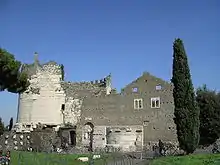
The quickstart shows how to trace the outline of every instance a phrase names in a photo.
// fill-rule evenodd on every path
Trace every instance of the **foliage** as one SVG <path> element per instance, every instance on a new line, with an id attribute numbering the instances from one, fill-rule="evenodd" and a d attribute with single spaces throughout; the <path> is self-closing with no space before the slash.
<path id="1" fill-rule="evenodd" d="M 11 131 L 13 126 L 13 118 L 11 116 L 9 123 L 9 131 Z"/>
<path id="2" fill-rule="evenodd" d="M 29 84 L 26 73 L 20 72 L 21 64 L 21 62 L 16 60 L 13 55 L 8 52 L 5 50 L 0 48 L 0 91 L 8 90 L 10 92 L 15 93 L 19 93 L 25 91 Z"/>
<path id="3" fill-rule="evenodd" d="M 183 43 L 181 39 L 177 39 L 174 41 L 173 48 L 173 73 L 172 82 L 174 86 L 173 94 L 174 100 L 175 109 L 174 113 L 175 117 L 174 116 L 174 121 L 177 127 L 177 132 L 179 144 L 181 149 L 182 149 L 187 153 L 185 154 L 193 153 L 198 145 L 199 139 L 199 109 L 196 104 L 195 95 L 193 86 L 190 73 L 190 69 L 189 69 L 187 56 L 185 50 Z"/>
<path id="4" fill-rule="evenodd" d="M 200 144 L 203 145 L 209 145 L 214 143 L 220 136 L 220 97 L 219 93 L 217 93 L 213 90 L 211 90 L 207 89 L 206 85 L 203 86 L 197 89 L 197 93 L 196 98 L 198 105 L 200 109 Z"/>
<path id="5" fill-rule="evenodd" d="M 5 130 L 5 127 L 1 117 L 0 119 L 0 136 L 3 135 L 3 134 Z"/>
<path id="6" fill-rule="evenodd" d="M 195 155 L 179 156 L 173 157 L 175 156 L 169 157 L 164 157 L 156 159 L 151 162 L 150 161 L 150 165 L 219 165 L 220 163 L 220 154 L 203 154 L 199 155 Z"/>

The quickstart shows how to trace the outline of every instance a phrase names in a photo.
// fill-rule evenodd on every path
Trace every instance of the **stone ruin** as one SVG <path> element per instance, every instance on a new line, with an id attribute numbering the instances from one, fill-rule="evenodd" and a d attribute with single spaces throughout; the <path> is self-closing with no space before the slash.
<path id="1" fill-rule="evenodd" d="M 174 109 L 172 92 L 173 88 L 172 84 L 145 72 L 138 78 L 129 84 L 119 93 L 112 87 L 111 78 L 111 74 L 100 80 L 89 82 L 72 82 L 64 81 L 64 73 L 63 66 L 51 61 L 41 65 L 37 58 L 37 54 L 35 54 L 35 60 L 33 64 L 23 64 L 22 71 L 28 74 L 30 85 L 27 90 L 19 95 L 18 102 L 18 115 L 14 130 L 11 132 L 6 132 L 1 138 L 0 143 L 3 148 L 8 149 L 27 150 L 31 147 L 34 150 L 50 152 L 55 147 L 74 152 L 86 152 L 83 150 L 101 150 L 106 149 L 111 151 L 116 149 L 125 152 L 129 152 L 145 150 L 151 150 L 160 138 L 163 142 L 177 144 L 176 128 L 173 119 L 173 115 Z M 88 126 L 88 123 L 93 126 L 92 132 Z"/>

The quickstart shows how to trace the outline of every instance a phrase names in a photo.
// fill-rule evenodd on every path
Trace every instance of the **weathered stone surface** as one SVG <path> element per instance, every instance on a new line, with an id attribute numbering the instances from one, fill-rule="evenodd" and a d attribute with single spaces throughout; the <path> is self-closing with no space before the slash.
<path id="1" fill-rule="evenodd" d="M 145 73 L 140 77 L 129 84 L 118 94 L 115 89 L 111 89 L 111 75 L 99 81 L 87 82 L 64 82 L 62 78 L 63 74 L 61 66 L 54 62 L 50 62 L 45 64 L 41 64 L 35 59 L 35 63 L 30 65 L 24 65 L 23 70 L 28 72 L 31 84 L 27 90 L 19 96 L 18 121 L 18 125 L 17 132 L 21 132 L 26 130 L 32 131 L 38 123 L 47 126 L 61 128 L 68 125 L 76 130 L 76 141 L 77 147 L 84 146 L 88 146 L 91 140 L 89 136 L 86 132 L 85 124 L 89 122 L 94 125 L 93 140 L 93 147 L 98 149 L 111 146 L 125 151 L 138 150 L 152 148 L 152 144 L 157 142 L 160 139 L 166 142 L 174 143 L 177 141 L 176 128 L 173 119 L 174 108 L 172 92 L 173 90 L 173 85 L 147 73 Z M 66 131 L 65 138 L 70 143 L 69 131 Z M 112 129 L 111 134 L 106 131 Z M 159 106 L 155 108 L 153 104 Z M 138 105 L 139 109 L 134 107 Z M 44 140 L 44 138 L 38 138 Z"/>

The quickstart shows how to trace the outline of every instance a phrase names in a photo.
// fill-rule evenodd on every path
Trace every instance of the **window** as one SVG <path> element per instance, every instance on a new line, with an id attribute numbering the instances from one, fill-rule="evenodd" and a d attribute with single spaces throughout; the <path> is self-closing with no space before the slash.
<path id="1" fill-rule="evenodd" d="M 134 99 L 134 109 L 143 109 L 143 100 L 141 99 Z"/>
<path id="2" fill-rule="evenodd" d="M 61 110 L 64 111 L 65 109 L 65 104 L 62 104 L 61 106 Z"/>
<path id="3" fill-rule="evenodd" d="M 151 98 L 151 108 L 160 108 L 160 97 L 154 97 L 156 98 Z"/>
<path id="4" fill-rule="evenodd" d="M 143 122 L 143 125 L 146 126 L 148 125 L 149 121 L 147 120 Z"/>
<path id="5" fill-rule="evenodd" d="M 162 88 L 162 86 L 161 85 L 157 85 L 156 88 L 156 90 L 161 90 Z"/>
<path id="6" fill-rule="evenodd" d="M 138 88 L 134 87 L 136 88 L 132 88 L 132 92 L 138 92 Z"/>

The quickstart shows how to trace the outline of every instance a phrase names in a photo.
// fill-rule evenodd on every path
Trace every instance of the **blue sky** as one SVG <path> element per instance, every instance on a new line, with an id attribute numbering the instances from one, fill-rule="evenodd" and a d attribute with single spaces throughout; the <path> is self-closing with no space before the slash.
<path id="1" fill-rule="evenodd" d="M 40 60 L 45 61 L 53 60 L 65 65 L 66 79 L 72 81 L 88 81 L 102 78 L 111 72 L 113 77 L 113 86 L 120 89 L 146 71 L 166 80 L 170 80 L 171 76 L 172 60 L 172 45 L 175 37 L 180 37 L 184 41 L 190 64 L 193 81 L 195 87 L 205 83 L 211 88 L 220 90 L 220 80 L 217 75 L 220 69 L 220 56 L 218 47 L 220 48 L 220 0 L 203 0 L 193 1 L 189 0 L 181 1 L 171 0 L 167 1 L 163 0 L 110 0 L 106 1 L 100 0 L 39 0 L 35 1 L 25 0 L 0 0 L 0 46 L 6 49 L 15 55 L 17 59 L 28 64 L 34 60 L 33 52 L 38 51 Z M 0 109 L 0 115 L 7 123 L 11 116 L 15 117 L 17 110 L 17 95 L 4 92 L 0 93 L 1 108 Z"/>

